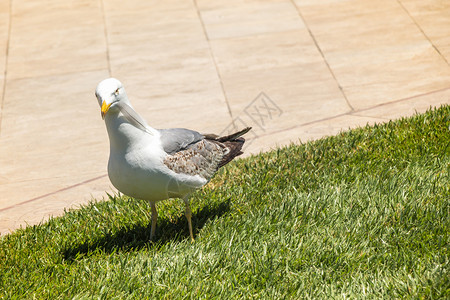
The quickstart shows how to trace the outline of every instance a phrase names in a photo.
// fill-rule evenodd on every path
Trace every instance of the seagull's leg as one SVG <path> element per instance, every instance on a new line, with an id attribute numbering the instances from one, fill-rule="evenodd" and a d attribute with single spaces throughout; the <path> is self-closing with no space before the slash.
<path id="1" fill-rule="evenodd" d="M 188 223 L 189 231 L 191 239 L 191 241 L 194 241 L 193 233 L 192 229 L 191 218 L 192 214 L 189 202 L 189 198 L 187 197 L 183 199 L 185 203 L 185 215 L 187 219 Z"/>
<path id="2" fill-rule="evenodd" d="M 155 202 L 151 201 L 150 204 L 151 202 L 151 231 L 150 240 L 152 240 L 154 236 L 156 227 L 158 213 L 157 212 Z"/>

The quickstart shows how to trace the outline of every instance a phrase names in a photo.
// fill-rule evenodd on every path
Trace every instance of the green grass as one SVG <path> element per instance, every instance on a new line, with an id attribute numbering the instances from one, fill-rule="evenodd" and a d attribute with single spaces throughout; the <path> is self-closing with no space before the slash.
<path id="1" fill-rule="evenodd" d="M 418 298 L 433 299 L 450 297 L 449 267 L 450 185 L 450 106 L 445 106 L 410 118 L 353 130 L 306 144 L 294 145 L 233 162 L 219 172 L 210 184 L 192 197 L 193 219 L 196 242 L 190 243 L 182 201 L 170 200 L 158 204 L 159 214 L 156 243 L 149 243 L 150 227 L 150 207 L 147 202 L 114 195 L 107 201 L 97 201 L 40 225 L 30 227 L 0 238 L 0 297 L 19 299 L 73 299 L 96 298 L 104 299 L 189 298 L 247 299 L 320 298 Z"/>

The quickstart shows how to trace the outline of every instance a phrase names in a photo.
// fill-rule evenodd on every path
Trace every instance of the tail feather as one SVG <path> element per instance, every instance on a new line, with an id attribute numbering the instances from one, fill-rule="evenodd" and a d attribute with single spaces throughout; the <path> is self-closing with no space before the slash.
<path id="1" fill-rule="evenodd" d="M 216 140 L 220 142 L 231 141 L 236 139 L 250 131 L 252 128 L 253 127 L 248 127 L 242 130 L 227 136 L 219 137 Z"/>
<path id="2" fill-rule="evenodd" d="M 231 161 L 236 157 L 244 153 L 241 150 L 246 140 L 241 136 L 245 134 L 251 130 L 251 126 L 232 134 L 225 136 L 220 137 L 216 135 L 208 134 L 210 135 L 204 135 L 206 139 L 216 142 L 222 145 L 229 150 L 223 157 L 219 164 L 219 168 L 225 165 Z"/>
<path id="3" fill-rule="evenodd" d="M 225 165 L 231 161 L 236 157 L 244 153 L 241 150 L 246 140 L 242 137 L 239 138 L 232 141 L 228 141 L 222 142 L 229 151 L 224 155 L 220 163 L 219 164 L 219 168 Z"/>

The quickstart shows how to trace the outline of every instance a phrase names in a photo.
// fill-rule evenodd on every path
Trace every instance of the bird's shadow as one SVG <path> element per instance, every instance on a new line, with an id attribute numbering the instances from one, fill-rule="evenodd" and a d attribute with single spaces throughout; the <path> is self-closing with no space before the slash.
<path id="1" fill-rule="evenodd" d="M 151 224 L 141 225 L 137 225 L 131 228 L 123 228 L 113 234 L 106 234 L 100 238 L 83 242 L 78 244 L 68 246 L 63 249 L 62 254 L 66 261 L 74 261 L 84 257 L 88 257 L 98 250 L 108 253 L 132 251 L 141 249 L 145 247 L 156 247 L 158 248 L 171 241 L 181 241 L 185 239 L 190 239 L 190 237 L 186 219 L 184 215 L 170 221 L 166 219 L 164 220 L 158 220 L 155 237 L 150 241 Z M 207 221 L 221 216 L 230 210 L 230 198 L 226 201 L 220 203 L 213 207 L 205 206 L 196 213 L 192 213 L 192 221 L 194 236 L 203 228 Z"/>

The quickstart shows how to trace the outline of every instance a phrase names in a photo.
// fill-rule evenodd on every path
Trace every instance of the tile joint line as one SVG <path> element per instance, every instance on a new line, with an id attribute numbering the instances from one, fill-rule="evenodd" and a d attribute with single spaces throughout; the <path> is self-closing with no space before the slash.
<path id="1" fill-rule="evenodd" d="M 428 41 L 441 58 L 448 64 L 446 65 L 450 65 L 449 61 L 446 58 L 439 50 L 436 45 L 435 45 L 424 31 L 420 25 L 416 22 L 416 20 L 410 13 L 400 0 L 397 0 L 398 3 L 405 12 L 413 22 L 423 35 Z"/>
<path id="2" fill-rule="evenodd" d="M 7 73 L 10 42 L 11 34 L 12 14 L 12 0 L 10 0 L 9 3 L 9 11 L 8 30 L 8 34 L 6 43 L 5 56 L 4 71 L 3 86 L 2 93 L 0 101 L 0 134 L 1 136 L 1 131 L 3 116 L 4 104 L 6 92 Z"/>
<path id="3" fill-rule="evenodd" d="M 109 42 L 108 35 L 106 20 L 106 15 L 104 5 L 104 0 L 100 0 L 101 9 L 104 28 L 104 32 L 106 47 L 106 56 L 107 64 L 109 75 L 109 77 L 112 77 L 111 65 L 110 58 Z"/>
<path id="4" fill-rule="evenodd" d="M 291 4 L 295 7 L 300 18 L 303 22 L 304 23 L 307 30 L 321 56 L 327 67 L 332 76 L 341 92 L 345 100 L 347 105 L 352 113 L 355 110 L 348 99 L 343 89 L 331 67 L 328 62 L 325 56 L 316 39 L 306 21 L 301 12 L 299 7 L 297 6 L 293 0 L 291 0 Z"/>
<path id="5" fill-rule="evenodd" d="M 382 103 L 365 108 L 363 108 L 344 113 L 339 114 L 308 122 L 286 128 L 281 130 L 277 130 L 277 131 L 264 134 L 261 134 L 257 137 L 262 137 L 282 132 L 302 127 L 319 123 L 325 121 L 336 119 L 340 117 L 347 116 L 360 116 L 359 113 L 369 111 L 381 107 L 403 102 L 411 100 L 417 98 L 445 91 L 450 89 L 450 87 L 440 89 L 420 94 L 404 98 L 398 99 L 388 102 Z M 380 117 L 366 116 L 362 117 L 378 118 Z"/>
<path id="6" fill-rule="evenodd" d="M 107 176 L 106 174 L 95 177 L 86 180 L 67 187 L 42 195 L 17 203 L 11 206 L 0 209 L 0 212 L 2 212 L 22 205 L 50 196 L 58 193 L 63 192 L 82 185 L 89 183 Z"/>
<path id="7" fill-rule="evenodd" d="M 220 72 L 219 68 L 218 66 L 211 46 L 210 39 L 207 32 L 205 24 L 201 15 L 197 0 L 193 0 L 194 5 L 200 22 L 202 27 L 205 38 L 208 44 L 209 50 L 216 72 L 217 75 L 220 82 L 221 89 L 224 96 L 228 111 L 232 123 L 235 128 L 234 120 L 232 112 L 227 95 Z"/>

